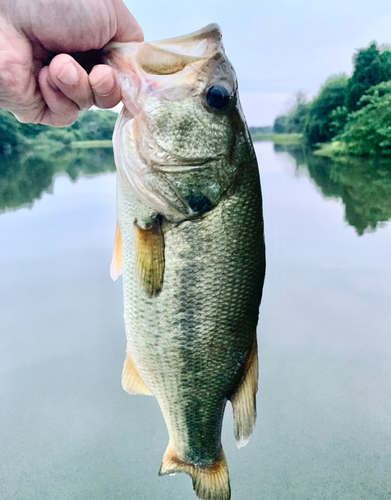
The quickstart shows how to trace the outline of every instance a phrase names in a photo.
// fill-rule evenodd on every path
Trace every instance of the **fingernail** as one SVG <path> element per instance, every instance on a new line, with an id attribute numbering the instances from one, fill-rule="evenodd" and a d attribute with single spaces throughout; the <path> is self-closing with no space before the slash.
<path id="1" fill-rule="evenodd" d="M 103 97 L 107 96 L 113 91 L 115 83 L 113 76 L 109 74 L 95 86 L 93 88 L 94 92 L 98 94 Z"/>
<path id="2" fill-rule="evenodd" d="M 71 63 L 67 63 L 65 64 L 64 64 L 58 76 L 57 77 L 59 81 L 65 85 L 69 86 L 73 86 L 77 84 L 79 80 L 78 73 L 76 67 Z"/>

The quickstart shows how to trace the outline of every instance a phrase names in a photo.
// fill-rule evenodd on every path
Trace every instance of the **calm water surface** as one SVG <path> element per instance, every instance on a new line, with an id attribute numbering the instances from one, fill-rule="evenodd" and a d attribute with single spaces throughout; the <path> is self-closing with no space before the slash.
<path id="1" fill-rule="evenodd" d="M 373 179 L 367 167 L 356 165 L 354 169 L 308 160 L 299 152 L 276 151 L 271 143 L 257 143 L 256 148 L 262 177 L 268 268 L 259 326 L 260 381 L 257 427 L 248 446 L 238 451 L 234 442 L 231 409 L 228 405 L 222 438 L 230 470 L 233 500 L 366 500 L 391 498 L 391 258 L 391 227 L 387 222 L 391 196 L 388 167 L 377 168 Z M 21 161 L 21 167 L 5 164 L 0 182 L 0 209 L 13 208 L 0 214 L 0 498 L 7 500 L 133 499 L 186 500 L 194 498 L 188 475 L 158 478 L 157 474 L 168 440 L 166 427 L 155 399 L 125 394 L 119 383 L 125 351 L 121 279 L 114 284 L 108 275 L 115 229 L 115 177 L 110 152 L 95 152 L 77 159 L 34 157 Z M 20 203 L 30 203 L 30 207 L 16 208 Z M 39 201 L 32 201 L 45 189 Z"/>

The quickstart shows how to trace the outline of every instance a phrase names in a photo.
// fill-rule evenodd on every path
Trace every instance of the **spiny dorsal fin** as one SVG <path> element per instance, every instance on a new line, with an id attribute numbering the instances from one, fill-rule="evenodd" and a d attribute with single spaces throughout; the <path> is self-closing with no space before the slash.
<path id="1" fill-rule="evenodd" d="M 140 66 L 145 72 L 156 75 L 165 75 L 177 73 L 177 72 L 182 70 L 186 65 L 194 63 L 200 60 L 200 58 L 167 50 L 149 43 L 145 42 L 139 46 L 140 47 L 137 53 L 137 61 Z"/>
<path id="2" fill-rule="evenodd" d="M 117 222 L 116 231 L 113 252 L 112 260 L 110 269 L 110 273 L 111 277 L 114 281 L 122 274 L 123 262 L 123 252 L 122 237 L 121 232 L 118 221 Z"/>
<path id="3" fill-rule="evenodd" d="M 151 42 L 155 45 L 162 47 L 169 47 L 171 50 L 175 48 L 184 53 L 199 54 L 214 51 L 220 43 L 221 45 L 222 35 L 220 27 L 216 23 L 210 24 L 197 31 L 184 35 L 168 39 Z M 207 44 L 202 45 L 202 41 L 206 41 Z"/>
<path id="4" fill-rule="evenodd" d="M 124 390 L 130 394 L 152 395 L 151 391 L 149 390 L 144 381 L 141 377 L 138 371 L 130 354 L 128 348 L 123 368 L 122 377 L 122 386 Z"/>
<path id="5" fill-rule="evenodd" d="M 219 459 L 214 463 L 207 467 L 198 467 L 191 463 L 185 462 L 179 459 L 175 449 L 170 443 L 164 455 L 159 475 L 174 474 L 174 473 L 183 472 L 191 476 L 193 483 L 193 488 L 197 496 L 202 500 L 230 500 L 231 496 L 230 489 L 229 475 L 226 460 L 223 450 Z"/>
<path id="6" fill-rule="evenodd" d="M 156 219 L 149 229 L 142 229 L 135 223 L 136 259 L 137 274 L 140 283 L 149 298 L 156 297 L 160 292 L 163 285 L 165 261 L 164 260 L 164 237 L 161 225 Z"/>
<path id="7" fill-rule="evenodd" d="M 231 399 L 234 416 L 234 430 L 236 442 L 238 448 L 245 446 L 248 442 L 255 426 L 256 416 L 256 393 L 258 389 L 258 361 L 257 344 L 255 340 L 254 347 L 248 361 L 245 374 L 241 382 L 237 391 Z"/>

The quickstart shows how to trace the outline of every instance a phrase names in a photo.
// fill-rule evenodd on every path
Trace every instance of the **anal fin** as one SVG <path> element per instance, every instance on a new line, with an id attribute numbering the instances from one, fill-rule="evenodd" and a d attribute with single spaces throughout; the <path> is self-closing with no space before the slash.
<path id="1" fill-rule="evenodd" d="M 163 284 L 165 263 L 164 258 L 164 237 L 161 226 L 158 220 L 155 220 L 149 229 L 143 229 L 135 223 L 136 256 L 136 261 L 137 273 L 140 285 L 141 285 L 149 298 L 156 297 L 162 289 Z"/>
<path id="2" fill-rule="evenodd" d="M 215 462 L 207 466 L 199 467 L 191 463 L 184 462 L 178 458 L 175 448 L 170 443 L 164 455 L 159 475 L 174 474 L 179 472 L 183 472 L 191 476 L 193 483 L 193 488 L 197 496 L 202 500 L 230 500 L 231 496 L 230 487 L 229 476 L 226 459 L 223 450 L 219 459 Z"/>
<path id="3" fill-rule="evenodd" d="M 113 255 L 110 269 L 110 273 L 111 277 L 114 281 L 122 274 L 123 262 L 123 251 L 122 238 L 121 231 L 117 220 L 115 239 L 113 251 Z"/>
<path id="4" fill-rule="evenodd" d="M 153 395 L 146 385 L 139 373 L 129 352 L 127 351 L 122 374 L 122 386 L 124 390 L 130 394 L 149 395 Z"/>
<path id="5" fill-rule="evenodd" d="M 234 431 L 236 442 L 238 448 L 245 446 L 248 442 L 255 426 L 256 416 L 256 393 L 258 389 L 258 361 L 257 344 L 255 341 L 254 346 L 247 363 L 245 374 L 241 382 L 237 391 L 231 399 L 234 416 Z"/>

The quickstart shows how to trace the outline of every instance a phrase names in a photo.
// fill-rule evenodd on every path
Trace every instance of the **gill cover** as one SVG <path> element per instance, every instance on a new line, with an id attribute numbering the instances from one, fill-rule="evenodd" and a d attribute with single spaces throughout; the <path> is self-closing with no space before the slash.
<path id="1" fill-rule="evenodd" d="M 238 121 L 237 84 L 234 70 L 225 55 L 220 28 L 215 23 L 193 33 L 180 37 L 149 43 L 112 43 L 105 47 L 105 59 L 116 70 L 122 90 L 124 107 L 117 121 L 113 139 L 114 151 L 117 168 L 122 180 L 146 206 L 166 216 L 169 220 L 178 221 L 201 215 L 216 206 L 235 179 L 236 169 L 232 157 L 236 136 L 235 125 Z"/>

